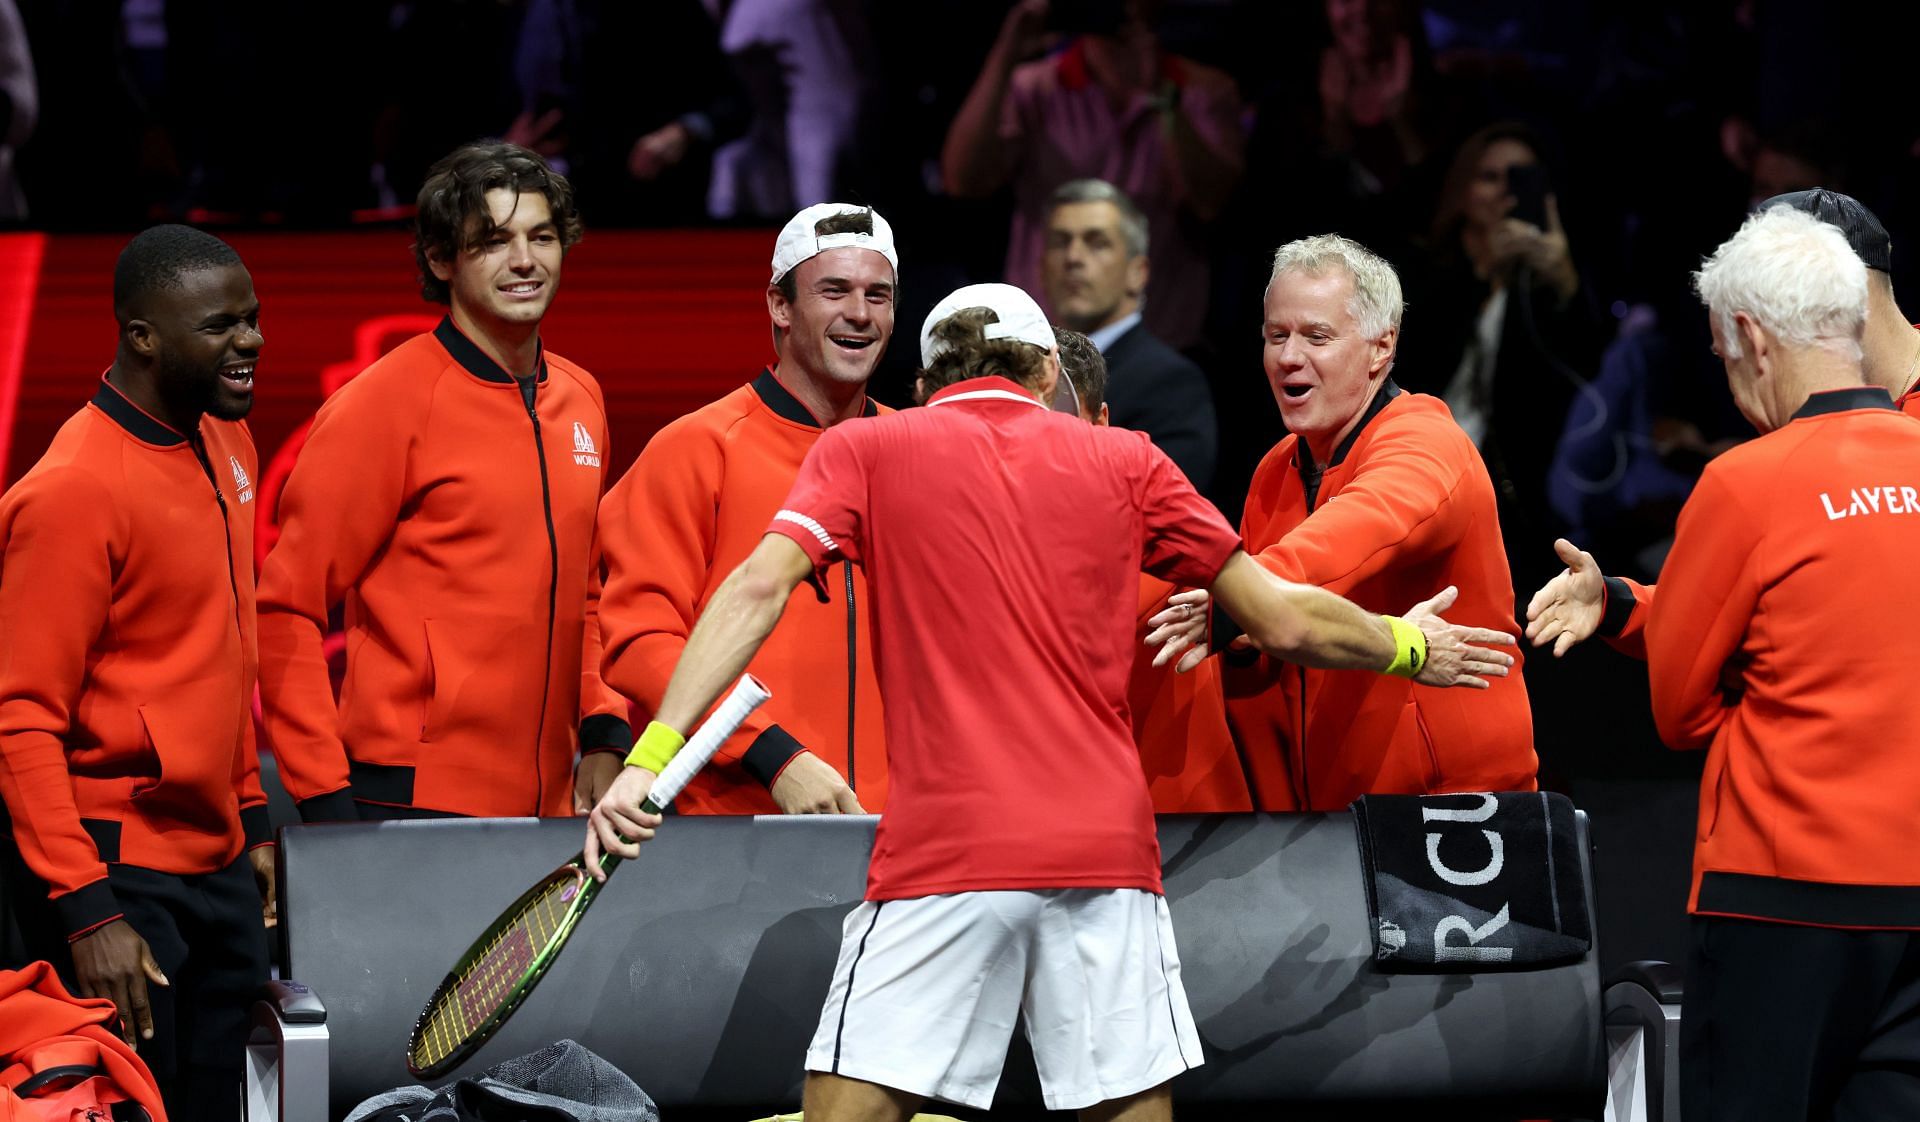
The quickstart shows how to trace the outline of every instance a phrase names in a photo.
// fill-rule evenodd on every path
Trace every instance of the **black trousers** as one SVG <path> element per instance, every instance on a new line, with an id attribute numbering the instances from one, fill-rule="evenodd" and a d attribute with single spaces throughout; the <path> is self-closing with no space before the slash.
<path id="1" fill-rule="evenodd" d="M 1682 1113 L 1687 1122 L 1920 1119 L 1920 932 L 1858 931 L 1712 917 L 1694 917 L 1683 1001 L 1681 1055 Z"/>
<path id="2" fill-rule="evenodd" d="M 136 1042 L 138 1054 L 155 1076 L 171 1119 L 234 1122 L 239 1118 L 249 1008 L 269 974 L 261 897 L 248 859 L 244 854 L 221 871 L 199 875 L 177 875 L 121 864 L 109 864 L 109 881 L 128 922 L 145 941 L 170 986 L 148 985 L 155 1036 Z M 24 879 L 16 854 L 9 854 L 6 887 L 28 956 L 52 962 L 71 991 L 76 985 L 68 944 L 46 901 L 44 883 Z"/>

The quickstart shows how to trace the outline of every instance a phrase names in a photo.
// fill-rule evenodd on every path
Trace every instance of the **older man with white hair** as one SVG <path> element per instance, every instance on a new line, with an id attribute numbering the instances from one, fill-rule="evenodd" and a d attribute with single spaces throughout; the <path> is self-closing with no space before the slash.
<path id="1" fill-rule="evenodd" d="M 1514 594 L 1489 473 L 1474 445 L 1438 398 L 1404 392 L 1391 379 L 1403 306 L 1400 283 L 1390 264 L 1357 243 L 1334 234 L 1291 241 L 1278 250 L 1265 298 L 1264 367 L 1289 433 L 1262 461 L 1252 481 L 1241 524 L 1242 539 L 1262 567 L 1288 581 L 1317 585 L 1375 611 L 1416 600 L 1421 589 L 1458 586 L 1457 617 L 1494 630 L 1514 627 Z M 1414 690 L 1409 683 L 1343 670 L 1317 670 L 1263 658 L 1248 666 L 1230 654 L 1224 677 L 1227 703 L 1261 810 L 1338 810 L 1362 794 L 1534 789 L 1536 766 L 1526 685 L 1518 674 L 1493 682 L 1486 692 Z M 1205 595 L 1185 592 L 1154 623 L 1175 622 L 1174 610 Z M 1214 645 L 1228 640 L 1234 621 L 1216 618 Z"/>
<path id="2" fill-rule="evenodd" d="M 1689 1119 L 1920 1117 L 1920 852 L 1912 843 L 1915 807 L 1920 805 L 1920 723 L 1913 714 L 1913 673 L 1897 628 L 1920 615 L 1920 583 L 1897 578 L 1920 550 L 1920 422 L 1897 411 L 1885 387 L 1868 385 L 1861 366 L 1869 287 L 1866 268 L 1834 226 L 1782 205 L 1752 217 L 1695 275 L 1736 404 L 1763 435 L 1710 462 L 1683 511 L 1658 590 L 1603 580 L 1585 553 L 1538 595 L 1532 608 L 1536 644 L 1591 632 L 1602 615 L 1642 630 L 1657 726 L 1673 749 L 1706 748 L 1690 908 L 1695 918 L 1682 1021 L 1684 1115 Z"/>

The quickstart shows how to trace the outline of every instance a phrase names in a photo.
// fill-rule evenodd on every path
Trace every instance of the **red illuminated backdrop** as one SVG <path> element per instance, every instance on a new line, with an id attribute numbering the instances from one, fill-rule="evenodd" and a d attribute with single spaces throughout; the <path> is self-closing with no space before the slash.
<path id="1" fill-rule="evenodd" d="M 548 346 L 594 372 L 606 393 L 613 446 L 610 467 L 616 479 L 658 427 L 748 381 L 773 356 L 763 294 L 772 231 L 602 231 L 590 234 L 567 258 L 560 293 L 542 331 Z M 323 379 L 352 373 L 407 336 L 436 323 L 440 309 L 420 299 L 405 233 L 356 231 L 342 234 L 229 234 L 255 279 L 266 341 L 258 371 L 255 407 L 249 418 L 264 468 L 290 434 L 313 414 L 323 397 Z M 125 236 L 0 235 L 0 483 L 11 482 L 38 458 L 61 423 L 92 396 L 95 382 L 113 359 L 115 330 L 111 312 L 112 268 Z"/>

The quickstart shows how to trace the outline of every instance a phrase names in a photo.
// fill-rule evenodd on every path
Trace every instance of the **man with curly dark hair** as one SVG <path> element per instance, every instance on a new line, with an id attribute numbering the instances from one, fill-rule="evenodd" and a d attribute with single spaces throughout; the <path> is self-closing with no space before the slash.
<path id="1" fill-rule="evenodd" d="M 438 328 L 402 344 L 329 399 L 319 412 L 280 501 L 281 536 L 265 562 L 260 585 L 261 684 L 267 728 L 286 784 L 308 821 L 374 817 L 563 815 L 592 805 L 630 743 L 625 702 L 598 679 L 596 508 L 605 485 L 607 424 L 601 389 L 587 371 L 544 349 L 539 327 L 557 292 L 565 256 L 582 232 L 570 185 L 535 153 L 508 143 L 481 142 L 462 147 L 435 165 L 419 194 L 415 250 L 424 296 L 450 309 Z M 321 646 L 331 609 L 344 600 L 347 623 L 347 674 L 336 704 Z"/>

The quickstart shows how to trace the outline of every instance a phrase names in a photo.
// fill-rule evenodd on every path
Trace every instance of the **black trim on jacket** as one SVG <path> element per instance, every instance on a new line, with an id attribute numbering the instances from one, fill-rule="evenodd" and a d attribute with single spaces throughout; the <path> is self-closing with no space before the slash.
<path id="1" fill-rule="evenodd" d="M 354 800 L 352 790 L 347 788 L 299 801 L 296 806 L 304 823 L 335 822 L 354 822 L 360 820 L 359 810 Z"/>
<path id="2" fill-rule="evenodd" d="M 450 316 L 445 316 L 434 329 L 433 335 L 456 361 L 477 378 L 498 384 L 511 384 L 518 380 L 498 364 L 453 324 Z M 537 343 L 536 371 L 538 381 L 543 384 L 549 379 L 543 344 Z"/>
<path id="3" fill-rule="evenodd" d="M 1792 414 L 1791 419 L 1795 419 L 1867 408 L 1898 410 L 1897 406 L 1884 388 L 1873 386 L 1860 386 L 1819 392 L 1810 395 L 1806 402 Z"/>
<path id="4" fill-rule="evenodd" d="M 769 725 L 753 742 L 742 757 L 742 767 L 763 786 L 770 788 L 782 769 L 805 748 L 796 738 L 779 725 Z"/>
<path id="5" fill-rule="evenodd" d="M 384 765 L 349 759 L 351 797 L 357 800 L 397 806 L 412 806 L 415 782 L 415 767 L 407 765 Z"/>
<path id="6" fill-rule="evenodd" d="M 791 422 L 817 428 L 825 428 L 806 406 L 781 383 L 770 368 L 766 368 L 751 382 L 751 388 L 767 407 L 778 416 Z M 865 419 L 878 415 L 878 406 L 870 397 L 864 400 L 860 416 Z"/>
<path id="7" fill-rule="evenodd" d="M 1604 579 L 1605 593 L 1603 615 L 1596 632 L 1603 638 L 1617 638 L 1623 631 L 1638 603 L 1637 599 L 1630 585 L 1623 578 L 1609 577 Z"/>
<path id="8" fill-rule="evenodd" d="M 1722 915 L 1826 927 L 1877 929 L 1920 929 L 1920 885 L 1841 884 L 1736 873 L 1707 871 L 1702 876 L 1695 914 Z"/>
<path id="9" fill-rule="evenodd" d="M 104 376 L 92 402 L 113 421 L 137 439 L 149 444 L 170 447 L 186 443 L 187 437 L 151 417 L 128 399 Z"/>
<path id="10" fill-rule="evenodd" d="M 632 749 L 634 737 L 630 724 L 624 719 L 610 714 L 600 714 L 587 717 L 580 722 L 579 733 L 579 743 L 583 754 L 599 751 L 618 751 L 623 755 Z"/>

